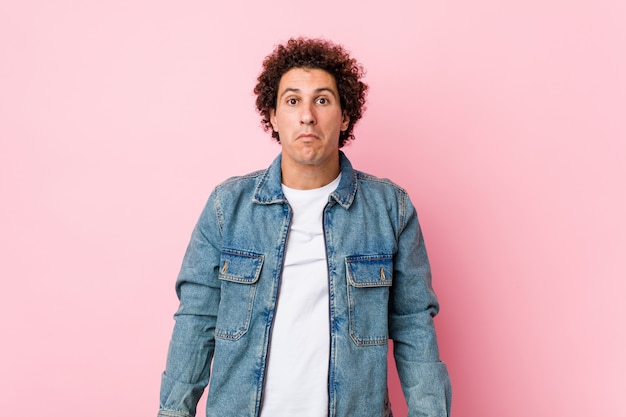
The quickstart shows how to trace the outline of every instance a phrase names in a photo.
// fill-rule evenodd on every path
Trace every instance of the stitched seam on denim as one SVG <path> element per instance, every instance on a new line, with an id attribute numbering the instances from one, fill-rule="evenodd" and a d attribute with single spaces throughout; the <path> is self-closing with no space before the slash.
<path id="1" fill-rule="evenodd" d="M 222 339 L 233 340 L 237 340 L 247 333 L 249 329 L 252 314 L 253 302 L 255 297 L 256 289 L 256 285 L 252 285 L 250 289 L 250 295 L 248 301 L 246 318 L 243 327 L 234 332 L 230 331 L 220 331 L 216 326 L 214 333 L 215 337 Z"/>

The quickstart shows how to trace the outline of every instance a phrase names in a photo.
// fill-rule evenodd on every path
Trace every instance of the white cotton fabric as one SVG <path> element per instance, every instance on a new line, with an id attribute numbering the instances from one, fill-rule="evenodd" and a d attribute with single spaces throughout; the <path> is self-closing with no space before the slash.
<path id="1" fill-rule="evenodd" d="M 328 270 L 322 221 L 323 210 L 327 203 L 329 194 L 337 188 L 340 176 L 331 183 L 321 188 L 310 190 L 291 189 L 283 185 L 283 191 L 293 211 L 293 215 L 287 241 L 285 259 L 281 280 L 269 351 L 260 417 L 326 417 L 328 413 L 328 375 L 330 347 Z"/>

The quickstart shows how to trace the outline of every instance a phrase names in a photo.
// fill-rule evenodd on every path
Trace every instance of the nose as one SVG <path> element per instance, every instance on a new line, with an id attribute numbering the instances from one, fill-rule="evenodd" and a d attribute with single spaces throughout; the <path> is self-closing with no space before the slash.
<path id="1" fill-rule="evenodd" d="M 303 107 L 302 105 L 302 110 L 300 116 L 300 123 L 303 125 L 313 125 L 316 123 L 316 119 L 312 105 L 304 105 Z"/>

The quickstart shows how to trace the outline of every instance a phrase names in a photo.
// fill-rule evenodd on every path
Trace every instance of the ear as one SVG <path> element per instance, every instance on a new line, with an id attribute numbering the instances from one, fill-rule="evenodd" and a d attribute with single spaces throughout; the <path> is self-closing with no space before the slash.
<path id="1" fill-rule="evenodd" d="M 269 116 L 270 122 L 275 132 L 278 132 L 278 125 L 276 119 L 275 109 L 270 109 L 269 112 Z"/>
<path id="2" fill-rule="evenodd" d="M 342 132 L 346 130 L 347 130 L 348 126 L 349 126 L 350 118 L 345 111 L 343 111 L 342 116 L 341 129 L 340 129 Z"/>

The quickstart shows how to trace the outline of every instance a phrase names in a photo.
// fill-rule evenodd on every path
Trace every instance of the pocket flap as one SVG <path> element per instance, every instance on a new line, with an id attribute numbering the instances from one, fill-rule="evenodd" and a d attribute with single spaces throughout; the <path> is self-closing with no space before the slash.
<path id="1" fill-rule="evenodd" d="M 245 284 L 252 284 L 258 281 L 263 261 L 263 255 L 247 251 L 227 249 L 223 249 L 221 253 L 219 279 L 234 282 Z"/>
<path id="2" fill-rule="evenodd" d="M 393 279 L 393 257 L 390 255 L 364 255 L 360 256 L 350 256 L 346 258 L 346 267 L 348 279 L 350 284 L 355 287 L 368 287 L 391 286 Z"/>

